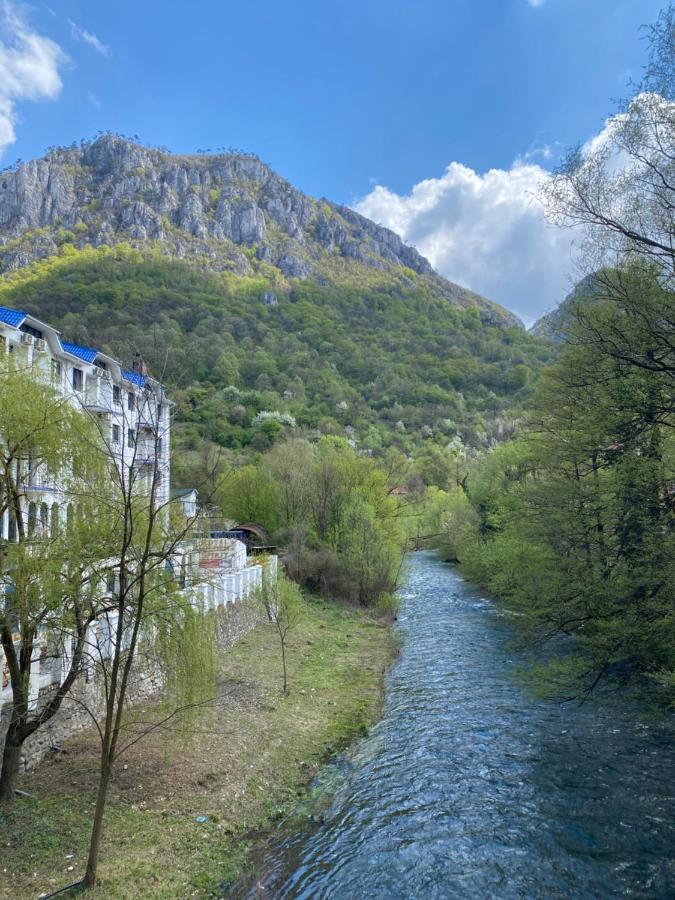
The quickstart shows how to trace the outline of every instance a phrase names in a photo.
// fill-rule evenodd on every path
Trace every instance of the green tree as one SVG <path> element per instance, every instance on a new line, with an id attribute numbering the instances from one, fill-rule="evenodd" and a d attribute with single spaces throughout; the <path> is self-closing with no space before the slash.
<path id="1" fill-rule="evenodd" d="M 648 367 L 622 363 L 592 340 L 567 343 L 559 362 L 544 373 L 540 382 L 529 436 L 488 455 L 469 483 L 469 494 L 480 517 L 482 537 L 465 551 L 466 570 L 484 582 L 521 614 L 518 620 L 538 640 L 562 634 L 573 638 L 566 660 L 567 690 L 574 694 L 590 691 L 607 675 L 623 679 L 646 675 L 670 685 L 675 667 L 675 624 L 671 610 L 675 581 L 675 549 L 673 541 L 673 507 L 667 487 L 672 480 L 672 419 L 667 412 L 667 386 L 661 374 Z M 613 301 L 609 305 L 593 297 L 584 313 L 585 323 L 605 323 L 611 315 L 622 320 L 616 326 L 632 330 L 635 348 L 641 347 L 645 323 Z"/>
<path id="2" fill-rule="evenodd" d="M 218 501 L 225 515 L 240 523 L 251 521 L 263 524 L 271 532 L 275 531 L 279 523 L 279 507 L 278 486 L 270 474 L 260 465 L 247 464 L 237 469 L 223 482 L 217 493 Z"/>
<path id="3" fill-rule="evenodd" d="M 182 590 L 174 576 L 174 560 L 187 552 L 184 543 L 191 526 L 169 501 L 162 501 L 163 470 L 158 461 L 146 468 L 139 456 L 139 441 L 130 460 L 111 454 L 103 432 L 98 445 L 109 466 L 112 459 L 112 476 L 107 491 L 97 497 L 98 510 L 106 537 L 108 567 L 113 580 L 105 652 L 98 652 L 97 662 L 102 698 L 102 710 L 89 708 L 100 738 L 98 784 L 86 870 L 82 884 L 89 889 L 95 886 L 109 787 L 116 763 L 127 748 L 195 704 L 207 702 L 214 697 L 214 633 L 208 612 L 198 604 L 193 584 Z M 172 710 L 155 722 L 130 723 L 128 710 L 134 679 L 141 663 L 155 665 L 167 678 L 167 684 L 177 689 Z M 141 451 L 159 461 L 164 428 L 156 418 L 158 395 L 148 392 L 138 413 L 149 421 L 151 445 Z"/>
<path id="4" fill-rule="evenodd" d="M 12 704 L 3 752 L 0 779 L 0 801 L 12 797 L 18 776 L 23 743 L 57 713 L 82 668 L 89 626 L 105 607 L 105 599 L 97 595 L 100 567 L 101 533 L 94 515 L 84 524 L 85 509 L 91 511 L 91 497 L 103 483 L 101 463 L 90 447 L 94 431 L 86 417 L 23 364 L 20 356 L 0 354 L 0 517 L 7 512 L 10 531 L 9 539 L 0 539 L 0 584 L 5 598 L 0 608 L 0 639 L 10 677 Z M 60 658 L 64 644 L 69 644 L 69 662 L 48 702 L 41 705 L 32 703 L 31 669 L 36 655 L 49 633 L 50 656 Z M 58 478 L 80 511 L 65 527 L 66 509 L 43 504 L 39 514 L 34 500 L 36 485 Z M 72 473 L 86 475 L 86 481 Z"/>
<path id="5" fill-rule="evenodd" d="M 287 578 L 281 571 L 276 578 L 272 578 L 269 573 L 265 572 L 260 597 L 263 607 L 278 636 L 282 661 L 283 683 L 283 693 L 288 694 L 287 652 L 288 648 L 288 639 L 290 632 L 300 624 L 304 613 L 304 604 L 299 587 Z"/>

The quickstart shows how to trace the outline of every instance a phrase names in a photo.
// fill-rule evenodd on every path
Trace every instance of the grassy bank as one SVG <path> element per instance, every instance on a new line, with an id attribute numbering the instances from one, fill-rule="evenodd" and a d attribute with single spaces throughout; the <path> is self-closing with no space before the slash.
<path id="1" fill-rule="evenodd" d="M 289 696 L 282 696 L 279 647 L 272 626 L 262 625 L 220 658 L 219 701 L 213 707 L 200 712 L 189 740 L 178 734 L 154 734 L 130 750 L 120 762 L 109 805 L 100 870 L 101 886 L 90 896 L 122 898 L 218 897 L 220 885 L 238 877 L 246 868 L 250 834 L 268 829 L 292 808 L 323 761 L 366 730 L 379 714 L 383 673 L 396 652 L 391 630 L 356 610 L 312 600 L 303 623 L 290 635 Z M 97 745 L 94 735 L 87 732 L 69 741 L 66 754 L 49 759 L 22 780 L 20 787 L 33 795 L 0 809 L 0 897 L 33 898 L 77 879 L 83 873 L 96 779 Z"/>

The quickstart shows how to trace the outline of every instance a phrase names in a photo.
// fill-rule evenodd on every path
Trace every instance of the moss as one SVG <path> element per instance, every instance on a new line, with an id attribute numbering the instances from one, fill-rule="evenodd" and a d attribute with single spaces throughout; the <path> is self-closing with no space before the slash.
<path id="1" fill-rule="evenodd" d="M 384 672 L 396 652 L 390 629 L 351 608 L 311 600 L 303 623 L 291 634 L 289 664 L 289 696 L 281 695 L 281 667 L 277 640 L 271 626 L 261 625 L 220 659 L 220 702 L 202 714 L 190 735 L 152 736 L 132 749 L 118 767 L 107 814 L 100 871 L 101 884 L 94 897 L 134 898 L 215 897 L 223 894 L 220 886 L 244 874 L 253 837 L 271 828 L 305 796 L 308 783 L 323 762 L 369 728 L 379 713 Z M 73 881 L 83 872 L 94 793 L 96 768 L 96 740 L 87 732 L 69 742 L 66 755 L 50 759 L 23 780 L 20 786 L 34 796 L 1 809 L 3 888 L 11 886 L 12 898 L 33 897 Z M 209 817 L 206 823 L 195 822 L 202 815 Z"/>

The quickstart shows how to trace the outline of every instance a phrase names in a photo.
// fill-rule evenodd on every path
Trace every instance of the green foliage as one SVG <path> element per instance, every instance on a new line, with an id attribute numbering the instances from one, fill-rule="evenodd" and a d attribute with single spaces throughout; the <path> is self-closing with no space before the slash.
<path id="1" fill-rule="evenodd" d="M 441 503 L 438 497 L 436 508 L 441 513 L 440 532 L 434 540 L 434 544 L 443 559 L 455 562 L 466 562 L 467 557 L 478 538 L 480 520 L 479 515 L 462 490 L 456 488 L 449 494 L 443 496 Z"/>
<path id="2" fill-rule="evenodd" d="M 389 493 L 385 472 L 371 458 L 360 455 L 343 439 L 323 436 L 316 445 L 298 438 L 277 445 L 253 463 L 242 466 L 225 479 L 217 498 L 225 516 L 239 522 L 252 520 L 261 524 L 287 548 L 286 563 L 291 578 L 312 589 L 366 606 L 376 603 L 381 595 L 392 592 L 396 585 L 405 541 L 405 535 L 399 516 L 399 501 Z"/>
<path id="3" fill-rule="evenodd" d="M 551 343 L 530 337 L 520 328 L 486 324 L 476 309 L 457 307 L 438 295 L 426 280 L 361 268 L 352 272 L 349 261 L 334 261 L 335 271 L 320 284 L 309 280 L 288 284 L 256 261 L 260 275 L 240 277 L 122 246 L 78 249 L 66 243 L 57 256 L 1 278 L 0 304 L 26 309 L 60 328 L 70 339 L 100 347 L 125 360 L 139 348 L 155 373 L 172 386 L 180 433 L 194 426 L 201 437 L 234 451 L 248 446 L 262 451 L 285 436 L 289 426 L 262 432 L 251 424 L 262 409 L 293 415 L 300 429 L 350 435 L 378 450 L 393 445 L 408 453 L 423 439 L 442 446 L 456 434 L 465 445 L 486 446 L 496 437 L 495 421 L 517 419 L 531 391 L 530 381 L 552 354 Z M 277 305 L 267 306 L 260 297 L 270 289 L 277 294 Z M 233 397 L 230 385 L 241 391 Z"/>
<path id="4" fill-rule="evenodd" d="M 199 705 L 212 698 L 216 675 L 216 630 L 215 613 L 196 608 L 191 604 L 189 596 L 185 596 L 173 588 L 171 616 L 157 617 L 157 627 L 154 635 L 152 648 L 147 645 L 146 652 L 156 653 L 165 677 L 163 703 L 172 710 L 181 709 L 181 715 L 176 717 L 177 724 L 186 736 L 191 735 L 198 713 Z"/>
<path id="5" fill-rule="evenodd" d="M 540 380 L 528 435 L 487 455 L 469 480 L 469 496 L 480 525 L 456 554 L 469 574 L 485 583 L 519 614 L 517 621 L 538 640 L 562 634 L 570 640 L 566 661 L 552 672 L 557 683 L 568 673 L 567 692 L 591 691 L 605 674 L 623 680 L 646 676 L 672 691 L 675 662 L 675 549 L 672 484 L 675 479 L 672 388 L 672 353 L 652 328 L 667 320 L 674 298 L 655 283 L 649 269 L 618 272 L 624 293 L 606 301 L 596 295 L 581 309 L 558 362 L 546 370 Z"/>

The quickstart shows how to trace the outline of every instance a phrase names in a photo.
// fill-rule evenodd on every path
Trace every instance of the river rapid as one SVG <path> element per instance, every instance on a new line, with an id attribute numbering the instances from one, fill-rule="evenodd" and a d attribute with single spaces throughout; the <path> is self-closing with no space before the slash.
<path id="1" fill-rule="evenodd" d="M 384 716 L 372 733 L 320 777 L 335 791 L 320 824 L 274 842 L 261 859 L 260 883 L 246 893 L 250 897 L 391 900 L 402 898 L 675 898 L 675 732 L 671 724 L 641 715 L 638 707 L 612 696 L 588 705 L 561 705 L 534 698 L 516 677 L 525 661 L 515 648 L 508 619 L 494 602 L 429 553 L 412 555 L 398 622 L 403 644 L 400 658 L 388 676 Z"/>

